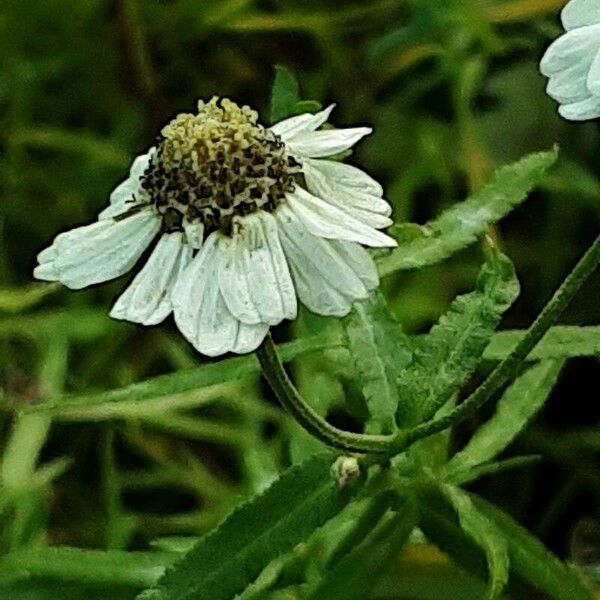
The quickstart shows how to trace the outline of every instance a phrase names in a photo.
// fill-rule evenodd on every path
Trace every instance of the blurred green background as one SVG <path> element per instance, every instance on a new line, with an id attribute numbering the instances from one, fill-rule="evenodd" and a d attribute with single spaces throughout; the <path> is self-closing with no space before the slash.
<path id="1" fill-rule="evenodd" d="M 298 76 L 305 98 L 336 103 L 335 124 L 372 123 L 375 132 L 351 157 L 384 182 L 397 222 L 423 222 L 483 185 L 495 167 L 559 143 L 562 157 L 540 190 L 491 234 L 516 264 L 524 292 L 504 323 L 508 327 L 527 326 L 598 231 L 600 216 L 600 129 L 597 122 L 578 124 L 560 120 L 536 66 L 546 46 L 561 32 L 558 15 L 562 0 L 390 0 L 363 2 L 336 0 L 3 0 L 0 6 L 0 378 L 2 413 L 2 487 L 14 489 L 19 502 L 1 503 L 0 548 L 5 551 L 38 540 L 91 547 L 141 548 L 161 536 L 197 535 L 208 530 L 244 496 L 260 489 L 291 460 L 307 450 L 308 443 L 278 410 L 256 377 L 172 399 L 194 410 L 187 415 L 130 410 L 114 414 L 64 414 L 52 423 L 37 417 L 11 429 L 18 408 L 70 394 L 91 393 L 196 365 L 201 360 L 169 323 L 152 329 L 111 321 L 106 314 L 124 280 L 81 292 L 29 286 L 36 253 L 58 232 L 92 220 L 106 202 L 110 191 L 126 174 L 131 159 L 150 145 L 157 131 L 173 113 L 191 109 L 198 97 L 227 96 L 267 113 L 274 64 L 284 64 Z M 508 453 L 538 453 L 544 458 L 533 466 L 479 481 L 474 489 L 504 507 L 560 555 L 580 560 L 600 555 L 598 457 L 600 449 L 597 358 L 570 361 L 548 405 Z M 477 246 L 436 267 L 386 278 L 382 288 L 408 332 L 425 332 L 458 293 L 471 289 L 482 255 Z M 339 404 L 334 419 L 345 427 L 354 423 L 341 404 L 348 387 L 326 360 L 298 360 L 294 372 L 310 399 L 325 395 Z M 566 314 L 564 322 L 597 325 L 599 277 L 590 281 Z M 294 331 L 281 327 L 280 340 L 328 326 L 326 321 L 304 316 Z M 455 446 L 478 424 L 473 420 L 456 433 Z"/>

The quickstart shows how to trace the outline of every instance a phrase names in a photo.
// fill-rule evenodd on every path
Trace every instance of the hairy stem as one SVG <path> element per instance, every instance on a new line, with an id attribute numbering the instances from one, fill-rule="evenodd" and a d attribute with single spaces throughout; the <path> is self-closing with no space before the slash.
<path id="1" fill-rule="evenodd" d="M 562 284 L 524 336 L 507 357 L 497 366 L 483 383 L 460 405 L 443 417 L 428 421 L 410 430 L 404 429 L 392 435 L 371 435 L 351 433 L 332 426 L 309 405 L 294 386 L 285 371 L 272 338 L 268 334 L 257 353 L 263 372 L 279 401 L 307 431 L 331 447 L 353 452 L 390 455 L 400 453 L 418 440 L 432 435 L 448 428 L 471 415 L 490 399 L 517 374 L 521 364 L 568 305 L 583 283 L 594 271 L 600 261 L 600 235 Z"/>

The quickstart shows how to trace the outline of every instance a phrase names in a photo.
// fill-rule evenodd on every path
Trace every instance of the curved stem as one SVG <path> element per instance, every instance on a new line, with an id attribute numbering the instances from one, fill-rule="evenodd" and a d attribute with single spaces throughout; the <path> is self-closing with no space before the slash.
<path id="1" fill-rule="evenodd" d="M 389 436 L 350 433 L 332 426 L 308 405 L 289 379 L 280 360 L 273 339 L 268 334 L 257 353 L 266 378 L 280 402 L 307 431 L 330 446 L 352 452 L 390 455 L 400 453 L 418 440 L 432 435 L 450 427 L 469 416 L 492 398 L 494 394 L 511 380 L 516 375 L 521 364 L 565 309 L 583 283 L 593 272 L 600 262 L 600 235 L 561 285 L 522 339 L 504 360 L 497 366 L 483 383 L 468 398 L 452 411 L 443 417 L 428 421 L 410 430 L 405 429 Z"/>
<path id="2" fill-rule="evenodd" d="M 269 332 L 257 351 L 257 355 L 265 376 L 268 382 L 282 406 L 291 414 L 302 427 L 317 438 L 330 446 L 347 451 L 366 453 L 378 453 L 384 452 L 389 436 L 357 434 L 341 430 L 330 424 L 311 407 L 306 402 L 290 380 L 278 355 L 276 347 Z"/>

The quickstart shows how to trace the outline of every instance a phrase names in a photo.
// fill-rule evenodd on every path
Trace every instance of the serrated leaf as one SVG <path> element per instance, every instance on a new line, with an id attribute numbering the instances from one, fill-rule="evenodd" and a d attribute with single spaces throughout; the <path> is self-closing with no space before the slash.
<path id="1" fill-rule="evenodd" d="M 579 327 L 575 326 L 557 326 L 550 329 L 529 355 L 526 360 L 561 359 L 579 356 L 600 356 L 600 327 L 596 326 Z M 524 336 L 525 331 L 503 331 L 495 333 L 484 353 L 484 360 L 501 360 L 507 356 Z"/>
<path id="2" fill-rule="evenodd" d="M 506 391 L 498 403 L 493 417 L 486 423 L 480 427 L 463 450 L 454 455 L 445 468 L 445 473 L 450 475 L 491 460 L 511 443 L 546 401 L 557 380 L 564 362 L 548 360 L 532 366 L 518 378 L 513 383 Z"/>
<path id="3" fill-rule="evenodd" d="M 382 295 L 377 293 L 364 301 L 355 303 L 352 312 L 344 321 L 345 329 L 358 378 L 361 384 L 366 403 L 370 416 L 365 430 L 370 433 L 390 433 L 396 429 L 395 419 L 399 398 L 397 388 L 397 381 L 401 368 L 411 360 L 411 350 L 408 337 L 404 335 L 399 325 L 393 318 Z"/>
<path id="4" fill-rule="evenodd" d="M 270 110 L 270 119 L 272 123 L 275 123 L 294 114 L 295 114 L 297 104 L 301 101 L 298 81 L 290 70 L 283 66 L 275 65 L 275 76 L 272 88 Z"/>
<path id="5" fill-rule="evenodd" d="M 415 351 L 413 362 L 400 374 L 399 383 L 401 421 L 408 424 L 406 418 L 416 414 L 418 418 L 411 424 L 428 419 L 462 387 L 475 370 L 488 343 L 502 316 L 518 296 L 519 286 L 512 264 L 509 259 L 496 250 L 492 250 L 477 279 L 475 291 L 456 298 L 448 311 L 431 330 L 428 335 L 420 339 Z"/>
<path id="6" fill-rule="evenodd" d="M 378 257 L 378 270 L 382 277 L 400 270 L 415 269 L 438 263 L 471 244 L 484 234 L 488 227 L 499 221 L 525 200 L 530 192 L 539 185 L 547 170 L 554 164 L 558 155 L 557 150 L 530 154 L 518 162 L 501 168 L 493 175 L 491 181 L 473 196 L 462 202 L 457 204 L 426 225 L 423 231 L 429 232 L 402 243 L 387 255 Z"/>
<path id="7" fill-rule="evenodd" d="M 495 600 L 499 597 L 508 581 L 509 567 L 508 545 L 503 535 L 488 518 L 479 511 L 467 493 L 456 487 L 446 484 L 441 484 L 441 491 L 452 505 L 457 514 L 460 525 L 464 532 L 471 537 L 476 544 L 482 548 L 486 556 L 489 573 L 489 585 L 487 599 Z"/>
<path id="8" fill-rule="evenodd" d="M 333 480 L 330 474 L 332 454 L 321 454 L 313 457 L 300 465 L 292 467 L 264 492 L 244 504 L 236 510 L 214 531 L 206 536 L 188 553 L 169 570 L 156 586 L 140 595 L 140 600 L 190 600 L 198 598 L 209 598 L 213 600 L 230 600 L 255 579 L 271 560 L 288 551 L 340 511 L 349 499 L 349 490 L 340 488 Z"/>
<path id="9" fill-rule="evenodd" d="M 485 515 L 503 534 L 508 544 L 511 563 L 511 568 L 523 578 L 555 600 L 591 600 L 595 597 L 591 590 L 587 589 L 576 571 L 563 563 L 547 549 L 532 535 L 501 510 L 481 498 L 474 497 L 473 501 L 481 513 Z"/>
<path id="10" fill-rule="evenodd" d="M 342 559 L 338 563 L 334 568 L 327 572 L 316 588 L 307 596 L 308 600 L 361 600 L 367 597 L 379 575 L 385 571 L 404 545 L 416 524 L 416 511 L 411 499 L 405 499 L 395 509 L 394 513 L 386 515 L 382 520 L 366 538 Z"/>

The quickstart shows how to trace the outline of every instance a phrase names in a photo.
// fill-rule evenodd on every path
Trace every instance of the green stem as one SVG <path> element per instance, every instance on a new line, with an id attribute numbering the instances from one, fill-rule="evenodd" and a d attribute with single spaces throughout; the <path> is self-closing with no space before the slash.
<path id="1" fill-rule="evenodd" d="M 388 440 L 390 436 L 357 434 L 341 430 L 331 425 L 310 406 L 309 406 L 288 377 L 271 336 L 267 334 L 266 338 L 257 351 L 257 355 L 267 381 L 281 404 L 296 420 L 299 424 L 315 437 L 332 447 L 348 451 L 365 453 L 376 452 L 382 452 L 381 448 Z"/>
<path id="2" fill-rule="evenodd" d="M 424 423 L 411 430 L 402 430 L 392 436 L 369 435 L 346 432 L 331 425 L 312 408 L 306 402 L 289 379 L 278 355 L 272 339 L 269 334 L 257 352 L 263 372 L 279 401 L 307 431 L 328 445 L 345 451 L 391 455 L 401 452 L 418 440 L 432 435 L 448 428 L 471 415 L 494 396 L 496 392 L 510 381 L 517 373 L 521 364 L 568 305 L 583 283 L 593 272 L 600 262 L 600 235 L 562 284 L 524 336 L 511 352 L 492 372 L 479 388 L 457 407 L 445 416 Z"/>
<path id="3" fill-rule="evenodd" d="M 399 444 L 398 450 L 402 450 L 417 440 L 434 434 L 443 430 L 468 417 L 476 411 L 484 404 L 501 388 L 516 376 L 521 364 L 563 312 L 584 282 L 594 271 L 600 262 L 600 235 L 594 242 L 556 292 L 512 352 L 497 366 L 483 383 L 463 402 L 452 411 L 443 417 L 422 424 L 404 435 L 403 444 Z"/>

